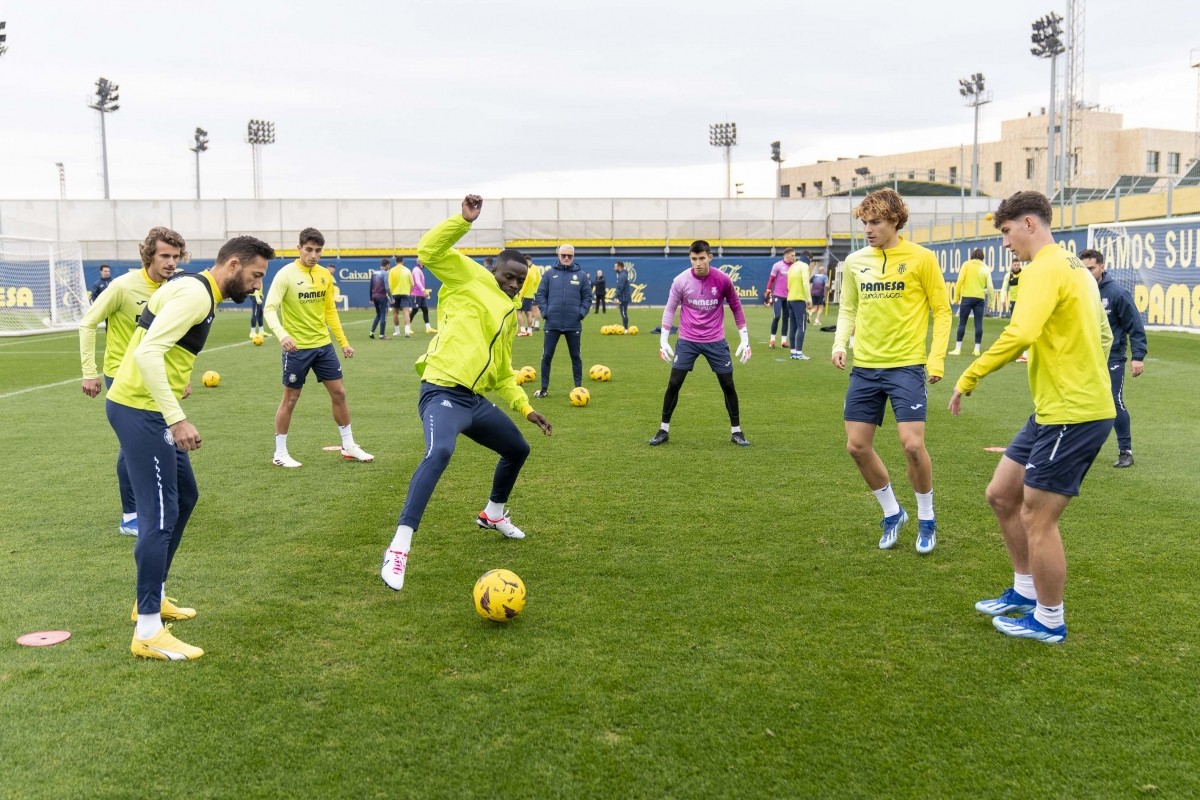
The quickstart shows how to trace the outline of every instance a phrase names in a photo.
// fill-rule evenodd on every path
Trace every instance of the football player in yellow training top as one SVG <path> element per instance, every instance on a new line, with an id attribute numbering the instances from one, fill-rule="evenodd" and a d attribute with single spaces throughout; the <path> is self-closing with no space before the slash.
<path id="1" fill-rule="evenodd" d="M 326 240 L 316 228 L 305 228 L 299 235 L 299 258 L 276 273 L 268 292 L 264 312 L 266 321 L 281 345 L 283 396 L 275 417 L 276 444 L 273 465 L 296 469 L 302 464 L 290 456 L 287 446 L 287 438 L 293 412 L 310 370 L 324 384 L 331 398 L 333 416 L 341 437 L 341 454 L 344 459 L 370 463 L 374 457 L 356 444 L 352 434 L 341 365 L 332 345 L 330 330 L 335 335 L 346 359 L 355 355 L 343 331 L 334 300 L 333 278 L 330 272 L 318 263 Z"/>
<path id="2" fill-rule="evenodd" d="M 832 359 L 838 369 L 846 369 L 848 340 L 855 333 L 854 360 L 844 407 L 847 448 L 867 484 L 883 509 L 881 549 L 892 548 L 909 517 L 895 497 L 887 470 L 873 446 L 876 428 L 883 423 L 885 405 L 890 399 L 907 464 L 908 477 L 916 496 L 919 527 L 916 543 L 917 553 L 929 554 L 936 545 L 932 463 L 925 445 L 927 386 L 942 379 L 951 321 L 951 312 L 944 277 L 932 251 L 909 242 L 899 232 L 908 221 L 908 208 L 893 189 L 882 189 L 868 195 L 852 212 L 863 224 L 869 245 L 849 255 L 844 263 L 842 293 Z M 926 345 L 930 313 L 933 317 L 933 338 L 927 355 Z"/>

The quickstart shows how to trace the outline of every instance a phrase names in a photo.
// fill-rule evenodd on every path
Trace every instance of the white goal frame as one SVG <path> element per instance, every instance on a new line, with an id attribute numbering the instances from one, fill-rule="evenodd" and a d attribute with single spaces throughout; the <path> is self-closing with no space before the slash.
<path id="1" fill-rule="evenodd" d="M 90 297 L 84 276 L 81 248 L 79 242 L 9 236 L 0 236 L 0 337 L 24 336 L 50 332 L 75 330 L 90 304 Z M 26 259 L 29 270 L 29 279 L 14 283 L 12 277 L 17 273 L 9 273 L 9 264 L 18 264 Z M 37 279 L 45 282 L 32 290 L 29 285 Z"/>

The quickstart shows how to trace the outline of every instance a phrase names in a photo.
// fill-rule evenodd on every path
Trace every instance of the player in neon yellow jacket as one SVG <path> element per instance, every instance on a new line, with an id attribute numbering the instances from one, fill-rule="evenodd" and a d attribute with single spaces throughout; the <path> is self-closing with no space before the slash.
<path id="1" fill-rule="evenodd" d="M 508 248 L 500 252 L 490 273 L 453 248 L 481 213 L 482 198 L 469 194 L 463 201 L 461 215 L 447 219 L 425 234 L 419 243 L 418 260 L 443 282 L 439 292 L 440 330 L 415 365 L 422 380 L 418 405 L 426 446 L 425 455 L 412 476 L 393 540 L 384 552 L 381 578 L 393 591 L 402 589 L 412 540 L 430 498 L 455 449 L 460 432 L 500 455 L 487 505 L 475 520 L 479 527 L 496 531 L 510 539 L 523 539 L 525 535 L 511 520 L 505 504 L 531 448 L 510 417 L 484 396 L 493 391 L 503 399 L 505 406 L 539 427 L 547 435 L 551 435 L 551 423 L 532 408 L 524 391 L 516 384 L 510 357 L 517 327 L 515 301 L 527 274 L 527 263 L 522 253 Z"/>
<path id="2" fill-rule="evenodd" d="M 186 255 L 184 239 L 175 231 L 159 226 L 151 229 L 139 247 L 142 269 L 129 272 L 111 281 L 106 290 L 98 294 L 80 322 L 79 331 L 81 360 L 83 377 L 81 388 L 84 394 L 93 398 L 99 395 L 101 378 L 95 359 L 96 331 L 99 322 L 107 322 L 106 331 L 103 376 L 106 385 L 110 387 L 136 327 L 138 318 L 152 294 L 175 273 L 177 265 Z M 136 537 L 138 530 L 136 505 L 125 461 L 124 450 L 119 448 L 116 466 L 122 509 L 119 533 Z M 190 385 L 184 389 L 184 399 L 190 394 Z"/>
<path id="3" fill-rule="evenodd" d="M 971 258 L 962 264 L 955 288 L 955 292 L 959 305 L 959 324 L 957 330 L 955 347 L 950 355 L 960 355 L 968 318 L 974 315 L 974 355 L 979 356 L 983 334 L 983 319 L 986 308 L 987 297 L 991 291 L 991 273 L 983 259 L 985 254 L 981 248 L 975 248 L 971 254 Z"/>
<path id="4" fill-rule="evenodd" d="M 1112 430 L 1115 414 L 1107 365 L 1112 335 L 1095 280 L 1079 260 L 1055 243 L 1050 227 L 1052 208 L 1049 200 L 1039 192 L 1023 191 L 1004 199 L 994 215 L 994 223 L 1004 236 L 1004 245 L 1026 264 L 1021 273 L 1022 295 L 1009 324 L 992 346 L 963 372 L 948 403 L 952 415 L 960 415 L 962 398 L 976 389 L 981 379 L 1016 359 L 1028 347 L 1028 378 L 1035 411 L 1008 447 L 985 493 L 998 521 L 1014 572 L 1013 585 L 996 598 L 979 601 L 975 609 L 994 617 L 993 625 L 1006 635 L 1052 643 L 1066 639 L 1063 603 L 1066 563 L 1058 521 Z M 1024 612 L 1022 617 L 1010 618 L 1012 612 Z"/>
<path id="5" fill-rule="evenodd" d="M 334 282 L 331 273 L 318 263 L 325 243 L 323 235 L 314 228 L 305 228 L 299 235 L 299 258 L 276 273 L 268 292 L 264 312 L 265 320 L 281 344 L 283 396 L 275 417 L 275 450 L 273 465 L 296 469 L 302 464 L 290 456 L 287 445 L 290 422 L 308 373 L 312 371 L 319 382 L 324 384 L 331 398 L 333 416 L 341 438 L 341 454 L 344 459 L 365 462 L 373 461 L 374 456 L 364 451 L 353 438 L 341 364 L 333 348 L 330 332 L 335 336 L 346 358 L 352 358 L 355 352 L 344 334 L 334 300 Z"/>
<path id="6" fill-rule="evenodd" d="M 872 446 L 876 428 L 883 423 L 885 405 L 890 398 L 902 447 L 906 453 L 908 477 L 916 495 L 919 527 L 915 549 L 922 554 L 930 553 L 936 544 L 932 465 L 925 443 L 928 385 L 942 379 L 951 321 L 949 299 L 941 269 L 933 253 L 904 239 L 899 233 L 908 219 L 908 208 L 895 190 L 883 189 L 869 194 L 852 212 L 863 223 L 869 245 L 849 255 L 842 266 L 842 292 L 832 357 L 834 366 L 845 370 L 848 339 L 855 333 L 854 361 L 844 408 L 847 447 L 867 485 L 881 505 L 884 516 L 879 548 L 891 549 L 909 516 L 896 500 L 887 469 Z M 933 336 L 927 355 L 926 346 L 931 311 L 933 318 Z"/>
<path id="7" fill-rule="evenodd" d="M 809 298 L 811 276 L 810 269 L 812 254 L 806 251 L 787 269 L 787 299 L 786 308 L 791 318 L 790 360 L 810 360 L 810 357 L 802 353 L 808 320 L 807 302 Z"/>
<path id="8" fill-rule="evenodd" d="M 179 641 L 163 625 L 163 621 L 195 618 L 195 609 L 178 607 L 165 593 L 170 568 L 199 495 L 188 453 L 201 447 L 201 436 L 177 402 L 189 380 L 197 355 L 204 349 L 218 304 L 227 298 L 239 303 L 260 285 L 273 251 L 269 244 L 245 235 L 228 241 L 218 252 L 213 268 L 197 273 L 178 273 L 149 298 L 110 388 L 106 404 L 106 414 L 127 455 L 127 465 L 138 509 L 139 532 L 133 555 L 137 569 L 137 588 L 133 619 L 136 625 L 131 651 L 136 656 L 170 661 L 200 658 L 204 650 Z"/>

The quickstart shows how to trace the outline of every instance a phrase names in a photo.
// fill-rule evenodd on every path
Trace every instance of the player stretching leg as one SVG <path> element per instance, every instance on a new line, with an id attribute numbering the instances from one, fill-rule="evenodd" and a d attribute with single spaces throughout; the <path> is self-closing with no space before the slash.
<path id="1" fill-rule="evenodd" d="M 971 394 L 982 378 L 1016 359 L 1027 347 L 1029 354 L 1028 378 L 1035 411 L 1010 444 L 996 469 L 985 493 L 997 519 L 1014 572 L 1014 584 L 996 598 L 979 601 L 974 608 L 993 617 L 994 627 L 1009 636 L 1053 643 L 1066 639 L 1063 597 L 1067 566 L 1058 521 L 1073 496 L 1079 495 L 1081 483 L 1112 430 L 1115 413 L 1107 367 L 1113 337 L 1096 282 L 1080 261 L 1055 242 L 1050 228 L 1052 208 L 1048 198 L 1037 192 L 1024 190 L 1005 199 L 994 214 L 994 224 L 1002 232 L 1004 245 L 1026 264 L 1021 274 L 1021 301 L 998 340 L 962 373 L 948 406 L 954 417 L 960 415 L 962 397 Z M 1013 612 L 1025 612 L 1018 618 L 1006 616 Z"/>
<path id="2" fill-rule="evenodd" d="M 909 218 L 907 207 L 896 191 L 885 189 L 870 193 L 852 212 L 863 223 L 869 245 L 849 255 L 844 265 L 842 296 L 831 362 L 839 369 L 846 369 L 848 341 L 854 332 L 854 363 L 843 408 L 848 451 L 882 509 L 880 549 L 891 549 L 909 517 L 895 497 L 887 469 L 873 447 L 876 429 L 883 423 L 885 405 L 890 398 L 907 464 L 908 477 L 916 495 L 919 527 L 915 549 L 924 555 L 936 547 L 936 525 L 933 501 L 932 465 L 925 443 L 927 404 L 926 382 L 934 384 L 942 379 L 952 315 L 941 269 L 933 253 L 904 239 L 899 233 Z M 933 339 L 927 356 L 925 348 L 931 311 L 933 315 Z"/>
<path id="3" fill-rule="evenodd" d="M 342 438 L 341 454 L 344 459 L 369 462 L 375 458 L 356 444 L 353 436 L 340 363 L 332 345 L 330 330 L 335 335 L 346 359 L 355 355 L 343 331 L 334 300 L 333 279 L 329 271 L 318 264 L 325 241 L 323 235 L 312 227 L 300 232 L 298 259 L 280 270 L 273 279 L 266 298 L 265 319 L 281 345 L 283 396 L 275 417 L 276 444 L 273 465 L 296 469 L 302 465 L 288 454 L 287 439 L 292 415 L 310 370 L 324 384 L 331 398 L 333 417 Z"/>
<path id="4" fill-rule="evenodd" d="M 514 539 L 524 538 L 525 534 L 512 522 L 505 504 L 531 448 L 511 419 L 483 395 L 493 390 L 507 405 L 550 436 L 552 427 L 548 420 L 532 408 L 524 391 L 516 384 L 511 367 L 511 352 L 517 328 L 515 301 L 528 274 L 526 260 L 517 250 L 505 249 L 497 256 L 491 274 L 452 247 L 480 215 L 483 199 L 471 194 L 463 200 L 461 216 L 451 217 L 425 234 L 419 244 L 418 260 L 443 282 L 437 303 L 442 310 L 440 332 L 415 365 L 422 380 L 418 404 L 426 445 L 425 455 L 412 476 L 394 537 L 384 554 L 380 578 L 395 591 L 403 587 L 412 539 L 437 484 L 452 456 L 460 433 L 499 454 L 488 503 L 476 520 L 477 525 Z"/>
<path id="5" fill-rule="evenodd" d="M 202 446 L 199 432 L 186 417 L 177 400 L 188 383 L 195 360 L 206 342 L 218 303 L 227 298 L 240 303 L 260 284 L 274 251 L 262 241 L 249 236 L 232 239 L 222 247 L 211 270 L 178 275 L 149 298 L 108 394 L 105 410 L 127 456 L 126 462 L 139 513 L 139 535 L 133 552 L 137 570 L 137 591 L 133 617 L 136 627 L 130 650 L 136 656 L 170 661 L 200 658 L 204 650 L 179 641 L 161 624 L 163 619 L 189 619 L 197 615 L 194 609 L 177 607 L 166 595 L 166 581 L 185 528 L 200 495 L 187 453 Z"/>
<path id="6" fill-rule="evenodd" d="M 731 426 L 731 441 L 740 446 L 750 445 L 740 427 L 739 402 L 733 379 L 732 359 L 724 330 L 724 303 L 732 310 L 741 340 L 735 354 L 744 365 L 752 355 L 744 311 L 731 279 L 724 273 L 711 267 L 711 250 L 708 242 L 699 240 L 692 243 L 689 254 L 692 266 L 673 280 L 661 322 L 660 357 L 673 365 L 664 398 L 661 427 L 649 441 L 650 446 L 657 446 L 669 441 L 670 421 L 677 403 L 680 389 L 698 357 L 703 355 L 716 376 L 723 392 Z M 675 352 L 670 347 L 669 338 L 677 307 L 681 318 Z"/>
<path id="7" fill-rule="evenodd" d="M 100 392 L 100 375 L 96 368 L 95 355 L 96 330 L 99 323 L 107 322 L 103 377 L 106 387 L 110 388 L 137 325 L 138 317 L 151 295 L 174 274 L 178 263 L 186 258 L 185 241 L 177 232 L 164 227 L 154 227 L 138 247 L 143 267 L 138 272 L 129 272 L 113 280 L 93 299 L 93 303 L 80 321 L 79 334 L 83 378 L 81 387 L 84 394 L 94 399 Z M 124 450 L 119 447 L 116 466 L 122 511 L 119 533 L 130 536 L 138 536 L 138 524 L 135 499 L 127 468 Z M 189 383 L 181 396 L 185 398 L 191 393 Z"/>

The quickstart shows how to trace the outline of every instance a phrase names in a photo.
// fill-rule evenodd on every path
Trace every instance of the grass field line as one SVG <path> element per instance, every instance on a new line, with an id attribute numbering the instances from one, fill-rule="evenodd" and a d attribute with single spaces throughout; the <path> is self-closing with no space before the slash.
<path id="1" fill-rule="evenodd" d="M 74 331 L 46 336 L 38 336 L 33 338 L 21 337 L 14 341 L 4 342 L 0 342 L 0 347 L 5 347 L 31 343 L 38 343 L 55 339 L 67 337 L 77 338 L 77 333 Z"/>
<path id="2" fill-rule="evenodd" d="M 25 388 L 1 394 L 0 395 L 0 400 L 24 394 L 58 387 L 78 382 L 82 378 L 74 378 L 63 381 Z M 231 348 L 244 346 L 252 344 L 247 340 L 202 351 L 201 355 Z"/>

